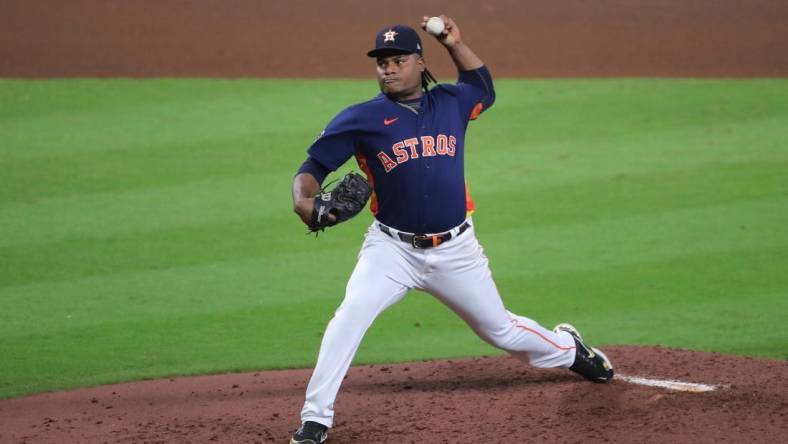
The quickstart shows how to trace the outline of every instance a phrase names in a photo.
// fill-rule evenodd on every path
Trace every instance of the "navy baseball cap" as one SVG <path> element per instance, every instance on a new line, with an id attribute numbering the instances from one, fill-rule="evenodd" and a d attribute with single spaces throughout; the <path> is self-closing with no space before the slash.
<path id="1" fill-rule="evenodd" d="M 393 25 L 383 29 L 376 35 L 375 48 L 367 53 L 368 57 L 378 57 L 383 55 L 416 53 L 422 56 L 422 46 L 420 37 L 414 29 L 403 25 Z"/>

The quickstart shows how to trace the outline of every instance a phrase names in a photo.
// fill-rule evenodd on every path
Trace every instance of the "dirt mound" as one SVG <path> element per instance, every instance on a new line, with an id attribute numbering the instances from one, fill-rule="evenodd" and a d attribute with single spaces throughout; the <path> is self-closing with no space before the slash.
<path id="1" fill-rule="evenodd" d="M 336 0 L 331 2 L 236 0 L 231 2 L 138 0 L 132 1 L 84 0 L 54 1 L 3 0 L 0 15 L 0 77 L 128 76 L 291 77 L 331 77 L 372 78 L 375 65 L 364 55 L 373 45 L 375 32 L 391 23 L 415 24 L 422 15 L 444 12 L 456 18 L 466 39 L 498 77 L 679 76 L 684 77 L 787 76 L 788 70 L 788 2 L 782 0 L 609 0 L 592 2 L 581 0 L 497 0 L 489 3 L 472 0 L 403 0 L 371 4 L 363 0 Z M 424 39 L 427 62 L 439 79 L 453 79 L 456 75 L 444 50 L 432 39 Z"/>
<path id="2" fill-rule="evenodd" d="M 488 357 L 473 359 L 352 367 L 336 402 L 337 422 L 330 432 L 330 443 L 492 442 L 503 435 L 516 437 L 516 442 L 788 442 L 788 362 L 661 348 L 619 346 L 605 348 L 619 374 L 718 385 L 718 390 L 701 393 L 674 391 L 634 384 L 618 379 L 603 385 L 586 382 L 565 370 L 536 370 L 508 357 Z M 0 401 L 0 443 L 56 443 L 155 442 L 284 443 L 298 424 L 298 416 L 310 370 L 292 370 L 145 381 L 45 394 Z"/>

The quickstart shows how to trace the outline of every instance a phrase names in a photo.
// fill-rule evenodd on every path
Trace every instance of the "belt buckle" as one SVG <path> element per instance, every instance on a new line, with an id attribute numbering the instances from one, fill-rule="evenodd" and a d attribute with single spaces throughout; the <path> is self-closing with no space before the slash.
<path id="1" fill-rule="evenodd" d="M 414 234 L 411 240 L 411 245 L 415 248 L 420 249 L 425 249 L 416 243 L 419 240 L 425 240 L 429 238 L 431 236 L 421 235 L 416 235 Z"/>

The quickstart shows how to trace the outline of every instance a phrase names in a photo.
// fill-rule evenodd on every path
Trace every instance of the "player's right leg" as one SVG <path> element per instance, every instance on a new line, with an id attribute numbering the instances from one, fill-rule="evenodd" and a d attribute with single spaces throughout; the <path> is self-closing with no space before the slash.
<path id="1" fill-rule="evenodd" d="M 492 276 L 487 260 L 475 236 L 475 231 L 471 228 L 456 239 L 428 251 L 433 266 L 425 290 L 432 294 L 456 313 L 485 341 L 536 367 L 547 368 L 560 367 L 567 368 L 572 365 L 575 355 L 575 342 L 569 333 L 557 333 L 544 328 L 531 319 L 508 312 L 505 308 Z"/>
<path id="2" fill-rule="evenodd" d="M 345 298 L 327 327 L 323 337 L 317 363 L 307 388 L 305 403 L 301 415 L 302 423 L 309 421 L 318 423 L 328 427 L 332 427 L 334 412 L 333 407 L 339 388 L 365 333 L 376 317 L 387 308 L 401 300 L 412 284 L 407 262 L 398 253 L 391 240 L 376 229 L 370 229 L 362 246 L 356 266 L 347 285 Z"/>
<path id="3" fill-rule="evenodd" d="M 429 277 L 426 289 L 463 318 L 480 337 L 489 343 L 536 367 L 545 368 L 568 368 L 598 382 L 603 382 L 612 378 L 612 366 L 599 350 L 588 347 L 574 334 L 567 329 L 548 330 L 532 319 L 506 311 L 486 260 L 472 228 L 468 232 L 428 253 L 434 257 L 431 261 L 434 265 Z"/>

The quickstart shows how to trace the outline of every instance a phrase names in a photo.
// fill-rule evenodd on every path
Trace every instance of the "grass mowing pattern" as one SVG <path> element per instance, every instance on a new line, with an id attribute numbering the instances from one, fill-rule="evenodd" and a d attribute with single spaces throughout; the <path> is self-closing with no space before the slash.
<path id="1" fill-rule="evenodd" d="M 340 300 L 370 217 L 367 213 L 312 240 L 291 212 L 290 181 L 309 143 L 340 108 L 374 95 L 375 82 L 323 81 L 118 80 L 0 81 L 0 160 L 4 177 L 0 192 L 0 397 L 137 378 L 265 368 L 307 367 L 313 365 L 323 328 Z M 788 346 L 788 79 L 768 80 L 499 80 L 497 105 L 472 125 L 467 141 L 467 175 L 477 207 L 477 230 L 508 308 L 548 325 L 564 320 L 573 322 L 596 344 L 624 343 L 655 344 L 781 358 Z M 499 353 L 476 338 L 451 312 L 422 293 L 414 293 L 380 317 L 367 335 L 355 362 L 410 360 Z"/>

